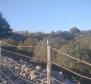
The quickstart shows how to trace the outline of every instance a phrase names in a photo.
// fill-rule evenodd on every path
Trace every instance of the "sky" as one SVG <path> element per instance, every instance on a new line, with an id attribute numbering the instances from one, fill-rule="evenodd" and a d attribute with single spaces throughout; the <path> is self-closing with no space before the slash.
<path id="1" fill-rule="evenodd" d="M 24 31 L 26 30 L 32 32 L 39 32 L 39 31 L 43 32 L 60 31 L 58 30 L 63 31 L 68 30 L 73 27 L 76 27 L 80 29 L 81 30 L 90 30 L 91 28 L 91 0 L 0 0 L 0 12 L 2 12 L 4 16 L 11 26 L 11 28 L 15 31 Z"/>

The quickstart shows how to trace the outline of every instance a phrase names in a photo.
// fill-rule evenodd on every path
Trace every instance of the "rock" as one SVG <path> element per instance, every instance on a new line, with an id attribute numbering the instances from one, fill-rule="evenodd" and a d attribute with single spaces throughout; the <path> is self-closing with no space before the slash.
<path id="1" fill-rule="evenodd" d="M 22 76 L 22 72 L 20 72 L 20 76 Z"/>
<path id="2" fill-rule="evenodd" d="M 39 71 L 40 69 L 41 71 L 41 66 L 36 66 L 35 69 Z"/>
<path id="3" fill-rule="evenodd" d="M 8 81 L 4 80 L 3 79 L 2 84 L 7 84 L 7 82 Z"/>
<path id="4" fill-rule="evenodd" d="M 24 65 L 21 66 L 21 72 L 23 72 L 26 67 L 25 63 Z"/>
<path id="5" fill-rule="evenodd" d="M 26 78 L 26 74 L 24 73 L 22 73 L 23 78 Z"/>
<path id="6" fill-rule="evenodd" d="M 29 70 L 28 66 L 27 68 L 26 66 L 24 69 L 25 72 L 28 72 Z"/>
<path id="7" fill-rule="evenodd" d="M 38 77 L 36 75 L 31 75 L 31 80 L 34 80 Z"/>
<path id="8" fill-rule="evenodd" d="M 15 69 L 17 70 L 21 69 L 17 66 L 15 66 Z"/>

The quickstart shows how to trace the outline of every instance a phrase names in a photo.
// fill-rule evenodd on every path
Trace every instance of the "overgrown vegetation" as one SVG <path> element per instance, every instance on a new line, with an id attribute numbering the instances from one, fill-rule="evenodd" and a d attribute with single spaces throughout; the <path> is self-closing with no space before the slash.
<path id="1" fill-rule="evenodd" d="M 35 57 L 46 60 L 46 42 L 45 42 L 48 38 L 51 43 L 52 47 L 53 47 L 59 50 L 60 51 L 61 51 L 72 56 L 80 59 L 89 63 L 91 63 L 91 30 L 87 31 L 80 31 L 78 28 L 74 27 L 72 28 L 68 31 L 60 31 L 56 32 L 52 31 L 51 33 L 46 33 L 38 32 L 34 33 L 26 31 L 20 32 L 16 32 L 12 33 L 12 35 L 6 39 L 3 37 L 6 37 L 8 33 L 9 35 L 11 31 L 11 30 L 9 25 L 7 21 L 3 18 L 1 14 L 0 15 L 0 36 L 2 39 L 2 40 L 14 45 L 21 46 L 35 46 L 30 48 L 31 47 L 22 48 L 24 47 L 18 48 L 10 48 L 10 47 L 6 45 L 3 47 L 9 47 L 6 49 L 12 49 L 10 50 L 15 51 L 15 49 L 17 49 L 16 52 L 20 51 L 22 53 L 23 51 L 23 54 L 29 54 L 27 55 Z M 64 66 L 80 73 L 91 77 L 91 71 L 90 67 L 86 65 L 74 60 L 67 57 L 62 54 L 58 53 L 54 51 L 52 51 L 52 61 L 53 61 L 58 64 Z"/>

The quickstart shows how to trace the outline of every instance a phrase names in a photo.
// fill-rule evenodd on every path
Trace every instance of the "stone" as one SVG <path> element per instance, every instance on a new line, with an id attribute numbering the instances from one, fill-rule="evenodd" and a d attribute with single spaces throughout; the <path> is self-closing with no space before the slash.
<path id="1" fill-rule="evenodd" d="M 39 71 L 40 69 L 41 71 L 41 66 L 36 66 L 35 69 Z"/>

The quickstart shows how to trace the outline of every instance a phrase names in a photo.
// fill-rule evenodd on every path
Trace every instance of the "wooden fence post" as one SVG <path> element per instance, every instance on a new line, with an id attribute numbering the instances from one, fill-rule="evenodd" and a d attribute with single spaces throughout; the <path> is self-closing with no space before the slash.
<path id="1" fill-rule="evenodd" d="M 51 84 L 51 46 L 49 41 L 47 39 L 47 84 Z"/>

